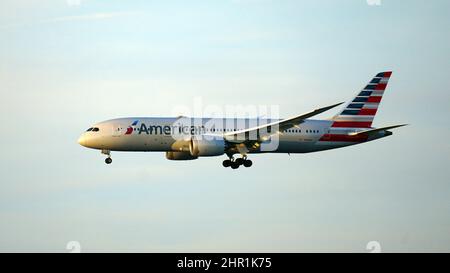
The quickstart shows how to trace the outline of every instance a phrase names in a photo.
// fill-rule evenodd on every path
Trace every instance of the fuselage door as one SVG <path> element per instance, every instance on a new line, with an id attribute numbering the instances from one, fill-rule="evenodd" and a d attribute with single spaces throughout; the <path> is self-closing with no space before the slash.
<path id="1" fill-rule="evenodd" d="M 114 137 L 118 137 L 122 135 L 122 133 L 123 129 L 122 129 L 120 124 L 113 124 L 112 127 L 112 136 Z"/>
<path id="2" fill-rule="evenodd" d="M 324 127 L 323 132 L 321 139 L 325 141 L 327 141 L 331 140 L 330 129 L 331 128 L 325 128 Z"/>

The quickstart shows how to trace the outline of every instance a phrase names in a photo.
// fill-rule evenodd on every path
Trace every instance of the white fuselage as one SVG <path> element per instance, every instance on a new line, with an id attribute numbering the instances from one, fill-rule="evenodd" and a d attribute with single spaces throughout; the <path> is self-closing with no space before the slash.
<path id="1" fill-rule="evenodd" d="M 112 151 L 172 152 L 188 151 L 187 142 L 191 137 L 206 135 L 220 136 L 232 132 L 250 128 L 254 126 L 272 122 L 272 120 L 242 119 L 217 119 L 205 118 L 201 119 L 179 118 L 141 118 L 119 118 L 98 123 L 92 126 L 99 129 L 85 132 L 80 137 L 78 141 L 83 146 L 96 149 Z M 285 131 L 277 136 L 276 140 L 272 139 L 273 143 L 268 150 L 261 149 L 248 152 L 251 153 L 261 153 L 265 152 L 280 153 L 305 153 L 325 150 L 352 145 L 382 137 L 383 135 L 363 141 L 359 140 L 355 141 L 349 140 L 338 141 L 334 140 L 327 140 L 326 135 L 345 134 L 365 130 L 356 128 L 331 128 L 332 120 L 313 120 L 307 119 L 296 127 Z M 131 124 L 137 121 L 135 125 Z"/>

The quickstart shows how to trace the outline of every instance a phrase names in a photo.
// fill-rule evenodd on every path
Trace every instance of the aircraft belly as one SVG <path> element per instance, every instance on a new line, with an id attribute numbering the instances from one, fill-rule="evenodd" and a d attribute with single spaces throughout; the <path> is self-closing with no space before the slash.
<path id="1" fill-rule="evenodd" d="M 174 140 L 171 136 L 161 135 L 157 135 L 159 136 L 144 136 L 146 139 L 145 144 L 146 142 L 146 150 L 149 151 L 159 151 L 157 152 L 170 151 L 171 149 L 171 145 L 173 144 Z"/>
<path id="2" fill-rule="evenodd" d="M 311 136 L 295 135 L 284 135 L 280 137 L 279 141 L 279 145 L 278 149 L 273 152 L 280 153 L 306 153 L 311 152 L 315 150 L 315 144 L 317 140 L 317 139 Z"/>
<path id="3" fill-rule="evenodd" d="M 160 136 L 138 135 L 134 135 L 132 136 L 123 136 L 115 137 L 106 143 L 105 147 L 108 147 L 108 149 L 118 151 L 167 151 L 171 150 L 171 146 L 175 140 L 170 136 Z"/>
<path id="4" fill-rule="evenodd" d="M 313 141 L 304 141 L 296 140 L 298 141 L 291 140 L 289 141 L 281 141 L 278 148 L 275 152 L 278 153 L 305 153 L 313 151 L 315 146 Z"/>

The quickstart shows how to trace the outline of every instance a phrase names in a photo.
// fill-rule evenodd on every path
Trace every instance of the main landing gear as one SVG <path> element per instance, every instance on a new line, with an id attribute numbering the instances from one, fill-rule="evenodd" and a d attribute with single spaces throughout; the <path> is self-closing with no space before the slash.
<path id="1" fill-rule="evenodd" d="M 107 158 L 105 159 L 105 163 L 109 165 L 110 164 L 112 163 L 112 159 L 110 153 L 110 151 L 108 150 L 102 150 L 101 153 L 107 155 Z"/>
<path id="2" fill-rule="evenodd" d="M 253 164 L 254 163 L 245 156 L 244 157 L 235 159 L 232 157 L 231 157 L 228 159 L 223 161 L 223 167 L 227 168 L 230 167 L 233 169 L 237 169 L 242 165 L 247 168 L 251 167 Z"/>

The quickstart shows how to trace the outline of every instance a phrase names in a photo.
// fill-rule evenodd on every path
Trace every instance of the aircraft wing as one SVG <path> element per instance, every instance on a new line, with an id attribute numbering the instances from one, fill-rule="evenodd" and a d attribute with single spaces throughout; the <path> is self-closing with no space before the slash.
<path id="1" fill-rule="evenodd" d="M 329 110 L 337 106 L 342 104 L 344 102 L 317 109 L 307 113 L 289 118 L 282 120 L 243 130 L 224 134 L 224 137 L 228 142 L 238 144 L 247 142 L 248 143 L 255 143 L 262 142 L 270 138 L 270 136 L 277 134 L 282 134 L 283 131 L 297 126 L 301 123 L 306 119 L 314 116 Z M 254 139 L 250 139 L 246 136 L 251 135 L 258 136 Z M 264 133 L 260 132 L 264 130 Z"/>

